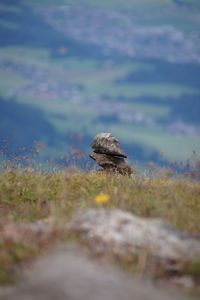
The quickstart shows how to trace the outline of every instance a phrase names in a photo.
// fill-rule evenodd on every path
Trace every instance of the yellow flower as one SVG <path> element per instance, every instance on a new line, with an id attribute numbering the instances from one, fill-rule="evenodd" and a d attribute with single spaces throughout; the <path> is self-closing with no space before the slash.
<path id="1" fill-rule="evenodd" d="M 95 199 L 95 203 L 98 204 L 105 203 L 109 201 L 110 200 L 110 196 L 107 194 L 100 194 L 96 196 Z"/>

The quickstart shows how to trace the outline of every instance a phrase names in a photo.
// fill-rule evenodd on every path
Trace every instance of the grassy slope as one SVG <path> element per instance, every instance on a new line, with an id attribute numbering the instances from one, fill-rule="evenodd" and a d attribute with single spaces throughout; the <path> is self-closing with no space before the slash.
<path id="1" fill-rule="evenodd" d="M 92 172 L 90 173 L 83 173 L 79 171 L 62 170 L 50 173 L 45 173 L 29 169 L 25 170 L 16 170 L 8 167 L 7 171 L 0 172 L 0 230 L 8 224 L 16 224 L 36 221 L 39 220 L 54 220 L 55 232 L 57 228 L 70 219 L 73 214 L 79 209 L 99 206 L 95 202 L 95 197 L 102 193 L 110 195 L 110 201 L 99 205 L 109 208 L 117 208 L 122 209 L 143 217 L 159 217 L 181 229 L 191 234 L 195 234 L 200 232 L 200 225 L 199 221 L 200 209 L 199 195 L 200 193 L 200 184 L 186 179 L 170 179 L 165 171 L 163 170 L 151 179 L 145 176 L 137 175 L 133 178 L 118 176 L 112 176 L 101 173 Z M 39 235 L 30 239 L 30 234 L 28 229 L 23 235 L 23 239 L 18 240 L 18 235 L 15 236 L 15 229 L 13 229 L 12 238 L 0 240 L 0 285 L 13 279 L 11 270 L 13 266 L 28 261 L 59 240 L 69 241 L 71 237 L 65 234 L 63 235 L 62 230 L 44 239 Z M 199 276 L 198 264 L 194 269 L 196 273 L 191 275 Z M 134 269 L 135 259 L 131 263 Z M 182 271 L 187 273 L 192 268 Z"/>
<path id="2" fill-rule="evenodd" d="M 91 106 L 85 106 L 85 99 L 92 98 L 94 94 L 100 96 L 105 94 L 113 100 L 117 97 L 134 97 L 149 96 L 161 99 L 174 98 L 174 100 L 186 92 L 189 93 L 196 93 L 195 89 L 173 84 L 164 84 L 160 83 L 152 84 L 119 85 L 112 83 L 117 79 L 122 77 L 131 71 L 135 72 L 139 69 L 141 70 L 149 67 L 148 63 L 139 65 L 133 63 L 127 66 L 121 65 L 116 66 L 112 69 L 106 70 L 103 66 L 99 68 L 93 60 L 84 61 L 83 63 L 78 59 L 64 60 L 61 67 L 60 62 L 56 60 L 52 62 L 45 51 L 40 50 L 34 51 L 30 49 L 25 50 L 18 48 L 13 49 L 7 48 L 1 51 L 1 56 L 7 58 L 11 57 L 14 62 L 16 57 L 19 60 L 17 53 L 20 52 L 20 60 L 24 63 L 30 65 L 32 64 L 47 69 L 53 82 L 56 73 L 56 78 L 61 78 L 60 82 L 76 84 L 81 84 L 84 88 L 82 95 L 82 102 L 77 104 L 70 103 L 61 99 L 56 99 L 50 101 L 44 97 L 41 99 L 33 99 L 26 97 L 19 97 L 18 102 L 29 103 L 44 111 L 49 121 L 60 133 L 64 134 L 71 128 L 75 129 L 77 132 L 83 129 L 83 124 L 91 136 L 95 134 L 97 130 L 101 130 L 102 125 L 99 128 L 92 125 L 98 116 L 98 109 L 96 112 Z M 138 128 L 132 126 L 129 131 L 127 125 L 122 124 L 106 124 L 106 128 L 102 128 L 103 130 L 116 132 L 117 136 L 121 139 L 122 143 L 129 143 L 136 142 L 150 149 L 160 152 L 164 149 L 165 159 L 170 161 L 175 160 L 186 160 L 191 154 L 193 150 L 199 151 L 198 137 L 191 138 L 186 136 L 183 137 L 184 143 L 184 150 L 177 157 L 177 138 L 163 132 L 160 133 L 164 140 L 171 147 L 167 148 L 159 138 L 157 129 L 150 129 L 151 133 L 149 136 L 149 128 L 143 128 L 138 131 L 143 133 L 137 138 Z M 22 87 L 30 81 L 26 78 L 15 73 L 3 71 L 0 75 L 2 78 L 0 85 L 1 94 L 5 97 L 12 95 L 12 89 Z M 152 104 L 141 104 L 128 101 L 127 105 L 140 111 L 144 112 L 147 116 L 159 118 L 160 117 L 166 117 L 170 112 L 170 108 L 169 104 L 160 107 Z"/>
<path id="3" fill-rule="evenodd" d="M 200 189 L 199 183 L 189 181 L 182 179 L 168 179 L 164 173 L 151 179 L 145 176 L 135 176 L 135 178 L 131 178 L 119 176 L 111 176 L 104 174 L 94 172 L 88 173 L 82 173 L 78 171 L 59 171 L 51 173 L 45 173 L 27 170 L 15 171 L 11 169 L 0 174 L 1 208 L 1 221 L 32 221 L 43 218 L 50 217 L 60 217 L 69 218 L 77 209 L 87 207 L 95 206 L 94 198 L 101 193 L 110 194 L 111 200 L 107 203 L 108 207 L 115 207 L 129 211 L 137 215 L 147 217 L 160 217 L 180 228 L 191 233 L 198 233 L 200 229 L 199 219 L 200 211 L 199 193 Z M 43 201 L 46 201 L 49 206 L 48 211 L 40 206 Z"/>
<path id="4" fill-rule="evenodd" d="M 200 152 L 200 145 L 198 136 L 178 136 L 174 135 L 174 136 L 169 133 L 167 134 L 158 128 L 150 129 L 143 127 L 139 127 L 135 126 L 134 131 L 131 126 L 124 126 L 124 129 L 116 125 L 110 128 L 114 134 L 120 134 L 124 143 L 129 144 L 134 142 L 144 146 L 148 150 L 148 149 L 157 150 L 163 158 L 169 161 L 174 162 L 179 162 L 186 163 L 185 159 L 191 157 L 194 150 L 197 154 L 197 160 Z"/>

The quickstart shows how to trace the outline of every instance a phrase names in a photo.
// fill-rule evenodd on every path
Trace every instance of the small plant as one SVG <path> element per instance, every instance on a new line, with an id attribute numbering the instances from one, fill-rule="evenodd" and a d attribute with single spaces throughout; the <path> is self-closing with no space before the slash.
<path id="1" fill-rule="evenodd" d="M 104 194 L 102 193 L 98 195 L 95 197 L 95 203 L 97 204 L 101 204 L 106 203 L 110 201 L 110 196 L 108 194 Z"/>

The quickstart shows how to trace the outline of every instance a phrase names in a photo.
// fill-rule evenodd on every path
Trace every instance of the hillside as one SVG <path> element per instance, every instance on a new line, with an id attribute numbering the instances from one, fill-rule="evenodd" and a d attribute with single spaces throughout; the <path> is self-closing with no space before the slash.
<path id="1" fill-rule="evenodd" d="M 60 170 L 48 173 L 41 170 L 35 171 L 31 168 L 21 169 L 8 166 L 0 174 L 0 231 L 1 235 L 0 246 L 0 285 L 14 284 L 16 280 L 20 280 L 23 269 L 29 269 L 36 258 L 47 253 L 53 247 L 64 244 L 69 246 L 73 244 L 78 245 L 80 251 L 89 255 L 99 262 L 104 261 L 104 264 L 113 264 L 130 275 L 141 274 L 156 282 L 163 282 L 170 287 L 176 286 L 188 292 L 199 292 L 199 280 L 200 276 L 199 259 L 192 251 L 200 252 L 200 243 L 199 236 L 200 228 L 199 220 L 200 210 L 199 195 L 200 189 L 199 182 L 193 181 L 187 177 L 177 177 L 164 170 L 146 170 L 146 174 L 137 174 L 132 177 L 96 172 L 87 173 L 76 170 Z M 150 237 L 145 233 L 142 239 L 142 245 L 132 249 L 130 241 L 127 246 L 125 240 L 120 247 L 120 230 L 123 238 L 127 235 L 124 230 L 127 223 L 127 219 L 133 218 L 133 223 L 141 222 L 142 226 L 136 227 L 139 229 L 129 231 L 128 236 L 136 234 L 136 241 L 139 241 L 140 230 L 152 230 L 151 243 L 159 243 L 160 247 L 156 245 L 152 255 L 148 248 L 149 241 L 145 247 L 145 239 Z M 109 222 L 109 214 L 114 216 L 122 214 L 122 219 L 116 228 L 115 220 Z M 152 179 L 146 175 L 147 171 L 153 173 Z M 106 219 L 100 215 L 105 212 L 107 215 Z M 99 235 L 102 229 L 104 233 L 103 236 Z M 112 242 L 112 235 L 117 240 Z M 187 249 L 187 242 L 192 244 Z M 4 289 L 0 288 L 0 296 Z M 161 238 L 157 237 L 156 231 Z M 147 228 L 143 225 L 147 223 Z M 87 234 L 87 230 L 92 230 Z M 101 240 L 105 236 L 105 241 Z M 117 236 L 114 230 L 118 232 Z M 171 251 L 170 247 L 175 250 Z"/>
<path id="2" fill-rule="evenodd" d="M 40 160 L 53 159 L 58 163 L 64 163 L 72 148 L 77 148 L 87 154 L 92 137 L 98 132 L 111 132 L 119 138 L 132 161 L 137 162 L 140 166 L 151 160 L 158 163 L 172 164 L 175 162 L 184 164 L 195 155 L 195 159 L 199 160 L 200 142 L 199 104 L 200 90 L 200 37 L 199 33 L 200 23 L 199 15 L 200 11 L 199 0 L 165 1 L 156 0 L 96 1 L 85 0 L 81 1 L 60 0 L 55 2 L 50 0 L 36 1 L 17 0 L 13 1 L 2 0 L 0 6 L 0 143 L 7 157 L 24 152 L 29 153 L 36 143 L 45 144 Z"/>

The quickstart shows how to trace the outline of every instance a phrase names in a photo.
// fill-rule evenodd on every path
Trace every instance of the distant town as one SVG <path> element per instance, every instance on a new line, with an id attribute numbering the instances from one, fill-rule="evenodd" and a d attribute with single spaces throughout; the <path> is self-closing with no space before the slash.
<path id="1" fill-rule="evenodd" d="M 62 101 L 66 101 L 77 104 L 81 103 L 83 96 L 83 87 L 78 85 L 66 84 L 61 83 L 55 75 L 52 80 L 48 71 L 38 65 L 21 63 L 15 60 L 0 59 L 0 70 L 12 72 L 29 79 L 30 83 L 26 84 L 19 88 L 12 87 L 7 92 L 8 95 L 13 98 L 27 97 L 31 100 L 39 99 L 50 100 L 61 99 Z M 87 98 L 87 100 L 84 99 L 84 103 L 90 107 L 94 112 L 98 112 L 100 122 L 106 122 L 106 119 L 114 117 L 115 122 L 140 125 L 144 125 L 150 127 L 155 127 L 160 126 L 157 120 L 146 114 L 141 110 L 131 109 L 130 106 L 125 103 L 118 101 L 109 99 L 109 101 L 105 101 L 100 95 L 95 95 Z M 162 126 L 164 130 L 174 135 L 181 135 L 200 136 L 200 126 L 186 123 L 178 119 Z"/>
<path id="2" fill-rule="evenodd" d="M 79 41 L 90 43 L 101 47 L 106 54 L 110 54 L 114 52 L 133 58 L 142 58 L 161 59 L 173 63 L 200 63 L 200 34 L 196 31 L 187 34 L 175 28 L 171 25 L 153 26 L 140 26 L 135 22 L 135 18 L 141 18 L 132 10 L 129 14 L 121 12 L 99 9 L 78 5 L 69 5 L 58 7 L 50 7 L 38 10 L 54 28 L 62 32 L 67 36 Z M 172 8 L 177 10 L 177 7 Z"/>

